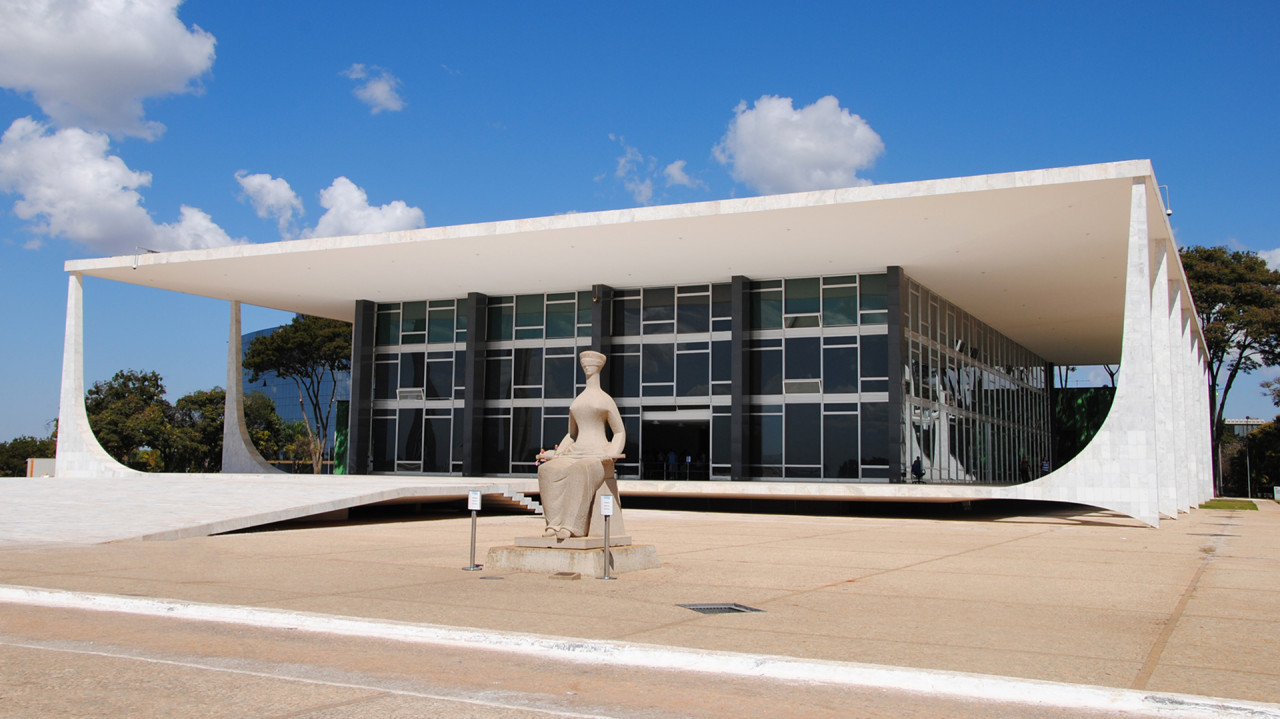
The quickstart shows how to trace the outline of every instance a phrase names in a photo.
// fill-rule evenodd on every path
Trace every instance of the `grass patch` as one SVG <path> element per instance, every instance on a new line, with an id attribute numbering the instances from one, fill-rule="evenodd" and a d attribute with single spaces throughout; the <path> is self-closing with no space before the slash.
<path id="1" fill-rule="evenodd" d="M 1202 509 L 1248 510 L 1258 510 L 1256 505 L 1252 500 L 1239 499 L 1215 498 L 1200 505 Z"/>

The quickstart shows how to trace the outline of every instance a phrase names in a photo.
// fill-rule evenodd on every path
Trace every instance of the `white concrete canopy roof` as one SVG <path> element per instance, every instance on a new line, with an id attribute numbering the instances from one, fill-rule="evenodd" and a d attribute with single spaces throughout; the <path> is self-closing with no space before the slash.
<path id="1" fill-rule="evenodd" d="M 463 297 L 469 292 L 503 295 L 581 290 L 599 283 L 619 288 L 728 281 L 734 275 L 765 279 L 878 271 L 893 265 L 1049 361 L 1077 365 L 1119 362 L 1122 330 L 1131 184 L 1141 178 L 1147 187 L 1151 240 L 1171 243 L 1171 232 L 1149 160 L 1095 165 L 536 218 L 405 231 L 71 261 L 65 265 L 68 272 L 300 313 L 351 320 L 356 300 L 393 301 Z M 1180 266 L 1173 268 L 1172 281 L 1185 287 Z"/>

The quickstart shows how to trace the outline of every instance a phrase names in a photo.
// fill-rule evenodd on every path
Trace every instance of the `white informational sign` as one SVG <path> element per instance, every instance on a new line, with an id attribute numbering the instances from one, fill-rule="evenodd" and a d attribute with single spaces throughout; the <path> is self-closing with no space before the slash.
<path id="1" fill-rule="evenodd" d="M 468 504 L 467 506 L 468 510 L 481 510 L 481 492 L 477 490 L 469 491 L 468 498 Z"/>
<path id="2" fill-rule="evenodd" d="M 611 495 L 601 495 L 601 514 L 604 516 L 611 516 L 614 512 L 614 497 Z"/>

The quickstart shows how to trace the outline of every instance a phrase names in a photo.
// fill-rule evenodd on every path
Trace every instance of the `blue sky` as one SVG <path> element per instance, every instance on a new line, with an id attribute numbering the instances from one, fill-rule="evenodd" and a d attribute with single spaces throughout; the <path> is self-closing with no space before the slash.
<path id="1" fill-rule="evenodd" d="M 46 432 L 57 411 L 66 292 L 65 260 L 130 252 L 134 244 L 162 249 L 402 226 L 443 225 L 732 197 L 857 182 L 887 183 L 1141 158 L 1152 159 L 1159 180 L 1169 186 L 1179 244 L 1228 245 L 1280 259 L 1277 119 L 1280 115 L 1280 3 L 1146 3 L 754 3 L 382 3 L 196 0 L 142 14 L 119 1 L 64 3 L 72 11 L 51 18 L 43 0 L 8 0 L 0 13 L 0 284 L 6 348 L 0 356 L 0 439 Z M 225 383 L 226 303 L 86 280 L 86 381 L 104 380 L 121 368 L 156 370 L 164 377 L 171 397 Z M 1229 415 L 1273 416 L 1254 379 L 1234 389 Z M 786 126 L 807 128 L 822 150 L 817 159 L 783 137 Z M 246 332 L 286 321 L 281 313 L 247 310 Z"/>

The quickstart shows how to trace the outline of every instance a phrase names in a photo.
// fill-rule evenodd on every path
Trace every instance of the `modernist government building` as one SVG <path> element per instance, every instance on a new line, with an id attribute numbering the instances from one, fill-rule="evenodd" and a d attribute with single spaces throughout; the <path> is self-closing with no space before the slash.
<path id="1" fill-rule="evenodd" d="M 103 454 L 83 418 L 82 277 L 89 276 L 230 301 L 228 417 L 241 417 L 239 303 L 351 321 L 353 345 L 346 465 L 347 473 L 532 478 L 538 450 L 553 447 L 567 431 L 569 404 L 585 382 L 576 354 L 590 348 L 608 355 L 602 381 L 619 406 L 627 435 L 626 458 L 616 465 L 623 495 L 944 501 L 1007 497 L 1077 502 L 1114 510 L 1154 524 L 1212 496 L 1204 345 L 1157 182 L 1147 160 L 393 232 L 67 262 L 70 284 L 58 465 L 60 476 L 112 476 L 122 469 Z M 1111 410 L 1090 442 L 1072 458 L 1055 457 L 1054 367 L 1119 363 L 1120 371 Z M 265 472 L 240 423 L 228 421 L 223 472 Z"/>

